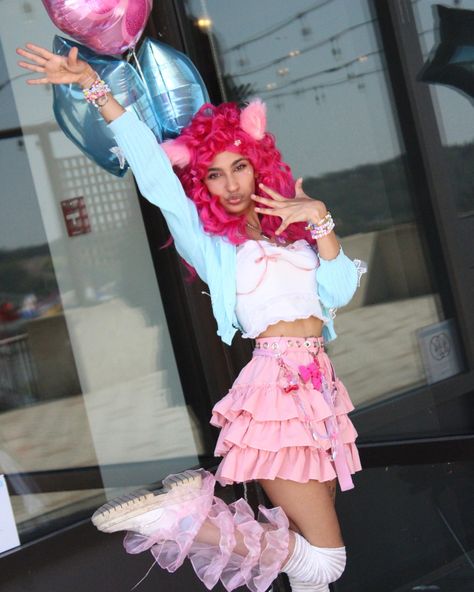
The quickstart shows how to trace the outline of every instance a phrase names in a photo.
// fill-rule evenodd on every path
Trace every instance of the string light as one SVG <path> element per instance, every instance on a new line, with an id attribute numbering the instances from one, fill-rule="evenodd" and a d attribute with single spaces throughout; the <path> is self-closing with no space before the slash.
<path id="1" fill-rule="evenodd" d="M 283 97 L 295 95 L 301 95 L 311 91 L 316 93 L 321 90 L 345 84 L 352 83 L 356 79 L 360 79 L 378 73 L 384 72 L 385 68 L 378 68 L 373 70 L 356 75 L 354 75 L 350 78 L 347 77 L 342 79 L 331 82 L 315 85 L 309 87 L 299 88 L 300 89 L 284 92 L 280 92 L 269 95 L 265 98 L 266 101 L 280 99 Z M 260 94 L 254 92 L 249 96 L 254 96 Z M 325 94 L 321 92 L 321 96 L 325 98 Z"/>
<path id="2" fill-rule="evenodd" d="M 314 43 L 298 51 L 298 53 L 293 56 L 287 53 L 277 58 L 263 64 L 258 65 L 252 68 L 239 72 L 230 73 L 229 75 L 235 77 L 245 76 L 256 73 L 271 67 L 277 65 L 291 57 L 295 57 L 313 51 L 331 43 L 335 39 L 339 39 L 351 32 L 357 29 L 374 23 L 376 19 L 371 19 L 351 26 L 344 29 L 335 34 Z"/>
<path id="3" fill-rule="evenodd" d="M 291 18 L 274 25 L 268 29 L 249 38 L 223 51 L 222 55 L 233 51 L 244 45 L 248 45 L 266 37 L 288 26 L 296 20 L 329 4 L 335 0 L 324 0 L 324 1 L 312 6 L 305 10 L 300 12 Z"/>
<path id="4" fill-rule="evenodd" d="M 198 27 L 204 30 L 210 30 L 212 26 L 212 21 L 210 18 L 206 18 L 202 17 L 202 18 L 197 19 L 196 23 Z"/>
<path id="5" fill-rule="evenodd" d="M 359 57 L 358 57 L 339 65 L 315 72 L 292 80 L 279 87 L 281 89 L 282 89 L 300 82 L 326 74 L 333 73 L 339 71 L 343 69 L 347 69 L 355 63 L 359 63 Z M 375 51 L 364 54 L 367 58 L 374 55 L 380 54 L 383 50 L 375 50 Z M 254 92 L 258 95 L 260 93 L 264 93 L 268 92 L 268 84 L 266 89 L 258 89 Z M 351 74 L 347 75 L 351 77 Z"/>

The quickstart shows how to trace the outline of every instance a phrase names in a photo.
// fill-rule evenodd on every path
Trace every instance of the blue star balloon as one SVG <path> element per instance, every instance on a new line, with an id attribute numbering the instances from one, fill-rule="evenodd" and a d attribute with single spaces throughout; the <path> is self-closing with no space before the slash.
<path id="1" fill-rule="evenodd" d="M 85 101 L 82 91 L 78 85 L 53 85 L 54 100 L 53 109 L 58 125 L 70 140 L 79 147 L 82 152 L 97 164 L 111 173 L 120 177 L 124 175 L 128 168 L 117 146 L 112 133 L 96 108 Z M 160 142 L 162 138 L 161 127 L 155 116 L 147 91 L 138 73 L 128 62 L 106 56 L 100 56 L 76 42 L 56 36 L 53 43 L 53 53 L 66 56 L 74 45 L 79 48 L 79 58 L 88 62 L 100 76 L 108 83 L 115 98 L 128 110 L 134 110 L 142 121 L 150 127 Z"/>
<path id="2" fill-rule="evenodd" d="M 196 68 L 189 58 L 180 52 L 165 44 L 147 37 L 139 49 L 137 68 L 141 68 L 152 102 L 155 113 L 162 126 L 164 138 L 175 138 L 189 122 L 198 109 L 209 100 L 208 92 L 200 75 Z"/>
<path id="3" fill-rule="evenodd" d="M 436 4 L 438 16 L 440 41 L 418 75 L 418 79 L 430 83 L 437 83 L 452 86 L 474 98 L 474 11 L 462 9 L 455 9 Z"/>

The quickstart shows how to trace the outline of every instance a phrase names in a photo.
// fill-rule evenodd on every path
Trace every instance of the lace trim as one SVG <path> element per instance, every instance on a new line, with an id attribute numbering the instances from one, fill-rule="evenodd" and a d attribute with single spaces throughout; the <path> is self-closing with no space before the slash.
<path id="1" fill-rule="evenodd" d="M 357 279 L 357 287 L 360 287 L 360 284 L 362 275 L 366 273 L 368 269 L 368 265 L 365 261 L 358 259 L 354 259 L 353 262 L 356 268 L 358 276 Z M 338 308 L 336 307 L 328 308 L 328 312 L 332 321 L 335 319 Z"/>
<path id="2" fill-rule="evenodd" d="M 358 275 L 358 281 L 357 286 L 360 287 L 360 283 L 362 275 L 366 273 L 368 269 L 368 265 L 365 261 L 358 259 L 354 259 L 353 262 L 356 267 Z"/>
<path id="3" fill-rule="evenodd" d="M 242 330 L 242 337 L 247 338 L 254 338 L 264 331 L 267 327 L 280 321 L 290 322 L 300 319 L 305 319 L 314 316 L 321 319 L 326 325 L 331 319 L 323 314 L 319 298 L 314 294 L 286 294 L 284 298 L 290 300 L 292 304 L 292 310 L 283 315 L 281 312 L 268 313 L 269 309 L 278 308 L 275 303 L 281 301 L 282 297 L 278 297 L 265 302 L 264 305 L 252 310 L 251 316 L 247 315 L 246 322 L 243 323 L 237 311 L 237 317 L 242 328 L 245 326 L 252 328 L 248 331 Z"/>

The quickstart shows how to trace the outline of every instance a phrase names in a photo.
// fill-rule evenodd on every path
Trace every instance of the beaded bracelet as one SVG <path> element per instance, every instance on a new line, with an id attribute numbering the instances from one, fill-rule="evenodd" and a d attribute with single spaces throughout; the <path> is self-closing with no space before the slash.
<path id="1" fill-rule="evenodd" d="M 308 222 L 304 230 L 309 230 L 312 238 L 315 240 L 317 240 L 326 236 L 335 228 L 335 224 L 331 215 L 329 211 L 318 223 Z"/>
<path id="2" fill-rule="evenodd" d="M 104 106 L 108 101 L 108 95 L 111 91 L 110 86 L 98 77 L 97 78 L 88 89 L 83 89 L 83 94 L 86 101 L 90 104 L 94 105 L 98 109 Z"/>

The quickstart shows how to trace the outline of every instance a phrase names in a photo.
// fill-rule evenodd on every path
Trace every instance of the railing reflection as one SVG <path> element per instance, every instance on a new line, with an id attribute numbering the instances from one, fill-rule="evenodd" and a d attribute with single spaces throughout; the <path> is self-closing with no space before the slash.
<path id="1" fill-rule="evenodd" d="M 0 411 L 26 404 L 33 403 L 38 393 L 36 375 L 28 343 L 28 334 L 21 334 L 13 337 L 4 338 L 0 340 Z"/>

